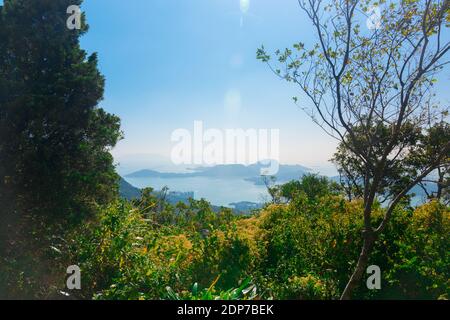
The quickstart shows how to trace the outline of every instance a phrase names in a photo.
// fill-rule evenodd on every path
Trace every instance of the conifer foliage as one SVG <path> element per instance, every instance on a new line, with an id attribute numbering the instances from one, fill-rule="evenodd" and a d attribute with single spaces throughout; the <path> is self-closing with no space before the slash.
<path id="1" fill-rule="evenodd" d="M 92 206 L 109 202 L 115 196 L 117 176 L 114 170 L 113 159 L 109 151 L 121 137 L 119 118 L 106 112 L 97 106 L 103 98 L 105 80 L 97 68 L 97 54 L 88 55 L 80 46 L 80 37 L 89 29 L 82 14 L 81 28 L 72 30 L 67 27 L 67 8 L 72 5 L 81 5 L 82 0 L 5 0 L 0 9 L 0 187 L 0 200 L 24 211 L 32 211 L 52 216 L 80 217 L 89 213 Z M 12 211 L 5 206 L 3 210 Z"/>

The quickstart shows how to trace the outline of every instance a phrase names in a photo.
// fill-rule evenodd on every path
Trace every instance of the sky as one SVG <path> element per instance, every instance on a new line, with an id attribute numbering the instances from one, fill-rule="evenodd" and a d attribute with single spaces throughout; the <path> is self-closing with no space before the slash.
<path id="1" fill-rule="evenodd" d="M 295 0 L 103 0 L 85 0 L 81 9 L 85 12 L 90 29 L 82 38 L 80 45 L 90 53 L 97 52 L 99 57 L 99 67 L 106 79 L 105 95 L 100 107 L 121 117 L 124 139 L 112 150 L 117 162 L 136 161 L 143 166 L 150 159 L 156 159 L 154 163 L 169 161 L 174 144 L 171 140 L 172 132 L 181 128 L 193 131 L 194 121 L 202 121 L 205 129 L 216 128 L 221 130 L 237 128 L 248 129 L 280 129 L 280 162 L 284 164 L 300 164 L 325 174 L 335 174 L 335 170 L 329 161 L 338 143 L 327 135 L 301 110 L 294 104 L 292 97 L 302 95 L 297 87 L 278 78 L 262 63 L 256 59 L 256 51 L 262 44 L 271 52 L 291 46 L 295 43 L 304 42 L 307 46 L 317 42 L 310 23 Z M 450 93 L 445 87 L 449 79 L 448 71 L 439 85 L 442 101 L 448 105 L 450 99 Z M 300 104 L 309 106 L 307 99 L 301 99 Z"/>
<path id="2" fill-rule="evenodd" d="M 292 97 L 298 95 L 298 90 L 295 86 L 279 79 L 262 63 L 256 60 L 256 51 L 262 44 L 270 50 L 281 49 L 300 41 L 308 43 L 314 40 L 310 27 L 296 1 L 250 0 L 193 0 L 189 1 L 169 0 L 134 0 L 130 1 L 108 0 L 85 0 L 82 9 L 86 14 L 91 29 L 82 39 L 81 46 L 89 52 L 97 52 L 99 56 L 99 68 L 106 78 L 105 98 L 100 105 L 121 118 L 125 137 L 112 152 L 118 160 L 145 154 L 157 155 L 169 159 L 172 147 L 171 133 L 181 127 L 192 131 L 196 120 L 203 121 L 204 128 L 280 129 L 280 163 L 300 164 L 315 168 L 330 168 L 329 161 L 337 143 L 327 136 L 294 104 Z"/>

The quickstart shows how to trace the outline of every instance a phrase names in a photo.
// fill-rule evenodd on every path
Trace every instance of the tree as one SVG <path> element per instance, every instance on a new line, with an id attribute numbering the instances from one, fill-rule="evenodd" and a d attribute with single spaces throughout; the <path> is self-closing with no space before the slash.
<path id="1" fill-rule="evenodd" d="M 280 188 L 282 197 L 286 199 L 291 200 L 299 193 L 304 193 L 310 201 L 318 201 L 322 197 L 329 195 L 336 195 L 340 193 L 340 186 L 336 183 L 328 179 L 327 177 L 319 176 L 316 174 L 306 174 L 299 180 L 294 180 L 284 184 Z"/>
<path id="2" fill-rule="evenodd" d="M 426 129 L 437 120 L 442 112 L 441 108 L 433 102 L 433 86 L 436 81 L 436 75 L 449 62 L 444 59 L 450 48 L 450 43 L 444 41 L 442 34 L 449 21 L 449 0 L 405 0 L 400 3 L 392 1 L 352 0 L 333 0 L 326 4 L 321 0 L 299 0 L 300 6 L 311 21 L 318 41 L 309 51 L 303 43 L 294 44 L 293 49 L 277 50 L 275 54 L 280 67 L 275 67 L 271 62 L 271 57 L 263 47 L 257 51 L 257 58 L 265 62 L 281 78 L 298 85 L 312 106 L 300 105 L 315 122 L 340 143 L 339 152 L 345 161 L 357 159 L 357 162 L 346 163 L 361 174 L 355 178 L 355 186 L 361 181 L 360 193 L 364 201 L 363 246 L 354 271 L 342 294 L 341 299 L 349 299 L 352 292 L 360 283 L 375 241 L 385 229 L 396 206 L 403 200 L 410 190 L 438 168 L 449 163 L 450 141 L 443 141 L 432 150 L 425 147 L 420 148 L 414 143 Z M 374 225 L 372 211 L 375 200 L 383 195 L 387 188 L 393 192 L 380 225 Z M 415 159 L 421 159 L 414 169 L 397 179 L 389 179 L 399 174 L 398 167 L 402 162 L 411 160 L 410 153 L 415 153 Z M 366 13 L 374 8 L 379 8 L 379 15 L 370 17 L 369 29 L 361 25 Z M 293 101 L 300 102 L 296 96 Z"/>
<path id="3" fill-rule="evenodd" d="M 81 28 L 72 30 L 67 27 L 67 8 L 72 5 L 81 5 L 82 0 L 44 0 L 40 1 L 18 0 L 5 0 L 0 9 L 0 189 L 2 205 L 4 200 L 23 210 L 51 216 L 79 217 L 90 213 L 90 209 L 97 205 L 109 202 L 116 194 L 118 177 L 114 170 L 113 159 L 109 152 L 121 136 L 119 119 L 97 106 L 103 98 L 105 80 L 97 68 L 97 54 L 89 55 L 80 48 L 79 38 L 88 30 L 83 14 Z M 2 214 L 4 219 L 8 212 Z"/>
<path id="4" fill-rule="evenodd" d="M 317 202 L 322 197 L 329 195 L 339 195 L 342 191 L 341 186 L 337 183 L 332 181 L 326 177 L 315 174 L 308 173 L 296 180 L 292 180 L 282 184 L 276 184 L 276 179 L 272 176 L 263 176 L 262 179 L 271 198 L 271 202 L 276 204 L 289 202 L 302 193 L 310 202 Z"/>
<path id="5" fill-rule="evenodd" d="M 385 173 L 378 187 L 377 194 L 380 195 L 377 199 L 383 204 L 390 200 L 411 182 L 411 178 L 417 175 L 431 161 L 435 154 L 439 154 L 443 145 L 450 140 L 450 125 L 443 120 L 422 131 L 412 125 L 405 125 L 400 137 L 402 150 L 407 150 L 407 154 L 402 157 L 390 159 L 389 168 Z M 336 165 L 341 176 L 342 184 L 347 185 L 347 194 L 357 197 L 362 197 L 362 193 L 365 170 L 364 166 L 356 155 L 342 143 L 338 148 L 332 160 Z M 432 174 L 421 180 L 418 184 L 429 199 L 438 199 L 446 202 L 446 193 L 448 186 L 449 175 L 447 162 L 443 161 Z M 379 126 L 378 138 L 381 145 L 389 140 L 390 131 L 387 127 Z M 357 139 L 364 140 L 364 133 L 355 130 Z M 404 197 L 406 202 L 412 195 L 412 194 Z"/>
<path id="6" fill-rule="evenodd" d="M 424 189 L 430 199 L 436 198 L 448 204 L 450 200 L 449 188 L 450 180 L 450 166 L 447 154 L 447 161 L 442 162 L 437 168 L 435 177 L 431 180 L 424 180 L 420 182 L 420 186 Z M 450 124 L 444 121 L 441 121 L 428 129 L 428 134 L 424 138 L 422 143 L 423 147 L 427 149 L 429 153 L 436 153 L 440 151 L 439 148 L 447 142 L 450 141 Z M 436 183 L 436 191 L 429 194 L 424 184 L 428 184 L 431 183 Z"/>

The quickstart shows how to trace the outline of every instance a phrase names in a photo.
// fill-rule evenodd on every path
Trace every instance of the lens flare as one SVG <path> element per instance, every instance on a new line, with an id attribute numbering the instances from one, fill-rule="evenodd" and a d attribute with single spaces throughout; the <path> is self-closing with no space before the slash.
<path id="1" fill-rule="evenodd" d="M 250 7 L 250 0 L 240 0 L 240 9 L 243 14 L 246 14 L 248 11 Z"/>

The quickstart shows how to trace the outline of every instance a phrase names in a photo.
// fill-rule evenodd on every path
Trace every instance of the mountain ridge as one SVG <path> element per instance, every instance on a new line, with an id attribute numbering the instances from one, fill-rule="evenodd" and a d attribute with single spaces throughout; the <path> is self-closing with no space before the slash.
<path id="1" fill-rule="evenodd" d="M 241 178 L 259 185 L 261 178 L 260 170 L 266 167 L 260 164 L 245 165 L 239 164 L 229 164 L 227 165 L 219 165 L 208 167 L 199 167 L 190 169 L 191 172 L 185 173 L 161 172 L 150 169 L 144 169 L 125 175 L 125 177 L 132 178 L 185 178 L 198 177 L 221 178 L 236 177 Z M 285 182 L 302 177 L 304 175 L 311 172 L 311 169 L 300 165 L 286 165 L 280 164 L 279 169 L 276 175 L 278 181 Z"/>

